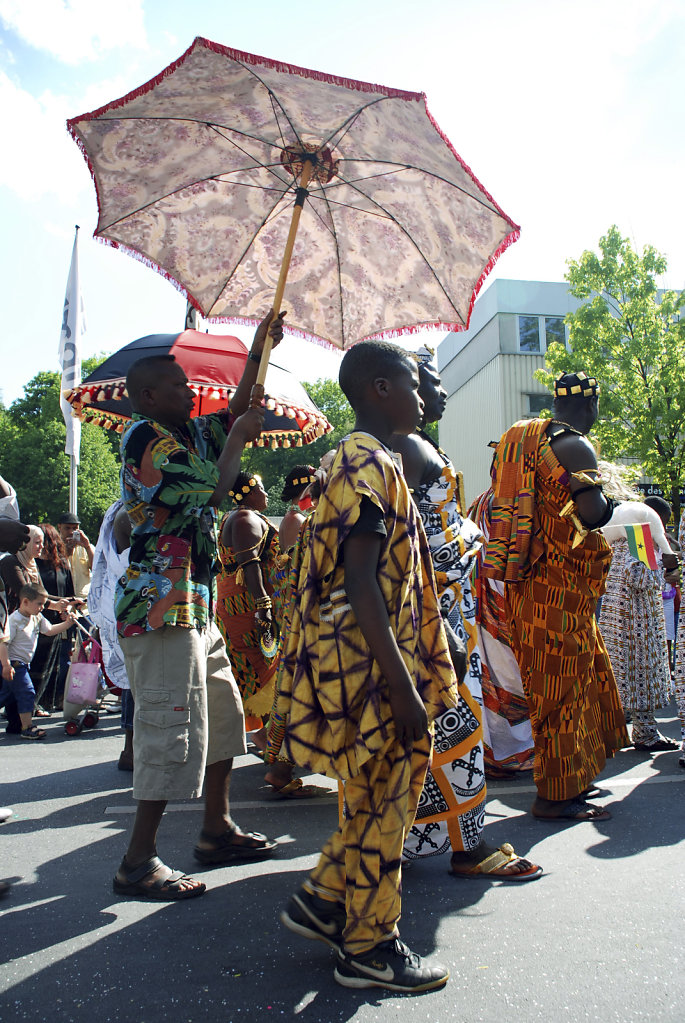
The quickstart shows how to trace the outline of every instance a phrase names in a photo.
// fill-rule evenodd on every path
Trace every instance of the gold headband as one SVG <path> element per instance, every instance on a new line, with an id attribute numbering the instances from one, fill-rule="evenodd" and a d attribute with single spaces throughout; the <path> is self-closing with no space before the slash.
<path id="1" fill-rule="evenodd" d="M 249 494 L 250 490 L 257 486 L 261 482 L 261 478 L 256 474 L 250 478 L 247 483 L 243 485 L 240 491 L 229 490 L 228 495 L 234 502 L 239 503 L 244 500 L 244 497 Z"/>
<path id="2" fill-rule="evenodd" d="M 586 398 L 600 395 L 600 388 L 596 378 L 587 376 L 583 371 L 573 375 L 578 383 L 561 383 L 561 377 L 554 382 L 554 393 L 555 397 L 582 397 Z M 571 376 L 569 373 L 562 376 Z"/>

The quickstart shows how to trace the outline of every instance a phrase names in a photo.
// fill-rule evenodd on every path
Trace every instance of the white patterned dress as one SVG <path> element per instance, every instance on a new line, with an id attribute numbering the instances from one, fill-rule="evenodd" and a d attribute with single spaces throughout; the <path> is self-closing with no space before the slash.
<path id="1" fill-rule="evenodd" d="M 653 712 L 668 705 L 670 698 L 670 674 L 663 603 L 661 595 L 663 578 L 661 569 L 653 570 L 630 554 L 627 539 L 619 538 L 612 543 L 612 561 L 607 579 L 606 592 L 602 600 L 599 624 L 611 662 L 623 707 L 632 714 L 632 738 L 634 743 L 648 745 L 660 739 Z"/>
<path id="2" fill-rule="evenodd" d="M 466 852 L 477 847 L 482 839 L 486 795 L 483 750 L 481 671 L 481 656 L 478 648 L 474 601 L 470 581 L 471 570 L 482 541 L 482 534 L 475 524 L 463 516 L 459 502 L 457 477 L 452 464 L 441 449 L 437 449 L 445 464 L 439 478 L 418 488 L 414 496 L 427 536 L 436 576 L 438 596 L 443 616 L 467 648 L 468 668 L 464 682 L 459 684 L 459 704 L 436 718 L 433 757 L 412 829 L 405 842 L 404 855 L 408 860 L 441 854 L 450 850 Z"/>

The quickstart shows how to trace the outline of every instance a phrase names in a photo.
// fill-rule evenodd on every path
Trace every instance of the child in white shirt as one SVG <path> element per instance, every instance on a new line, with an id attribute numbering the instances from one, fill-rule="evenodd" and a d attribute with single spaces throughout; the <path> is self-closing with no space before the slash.
<path id="1" fill-rule="evenodd" d="M 21 587 L 19 594 L 19 608 L 8 617 L 5 635 L 0 637 L 0 663 L 2 667 L 3 686 L 0 692 L 0 705 L 3 697 L 10 693 L 15 696 L 22 729 L 20 737 L 33 740 L 45 738 L 47 732 L 32 725 L 35 697 L 35 691 L 29 672 L 29 665 L 35 653 L 39 634 L 53 636 L 65 631 L 72 625 L 75 619 L 69 612 L 64 621 L 58 624 L 50 624 L 41 613 L 48 598 L 47 592 L 41 585 L 28 584 Z"/>

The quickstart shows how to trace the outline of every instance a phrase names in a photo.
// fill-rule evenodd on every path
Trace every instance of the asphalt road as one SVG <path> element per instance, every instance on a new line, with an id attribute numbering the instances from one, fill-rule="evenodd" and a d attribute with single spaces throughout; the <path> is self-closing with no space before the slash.
<path id="1" fill-rule="evenodd" d="M 289 933 L 278 922 L 279 909 L 315 861 L 317 850 L 337 822 L 336 796 L 312 801 L 274 801 L 261 789 L 264 766 L 250 754 L 236 761 L 232 794 L 234 815 L 241 825 L 278 838 L 278 858 L 259 864 L 193 871 L 192 847 L 202 821 L 199 800 L 170 806 L 160 829 L 160 852 L 166 862 L 203 878 L 210 889 L 202 898 L 173 905 L 121 899 L 112 894 L 111 879 L 124 850 L 133 811 L 129 777 L 115 768 L 122 742 L 116 718 L 103 716 L 97 729 L 69 739 L 56 719 L 48 722 L 48 739 L 40 745 L 0 734 L 0 805 L 13 806 L 14 816 L 0 827 L 0 876 L 16 882 L 0 906 L 0 1020 L 4 1021 L 180 1023 L 294 1020 L 309 1023 L 396 1021 L 495 1023 L 546 1021 L 681 1021 L 685 1002 L 683 951 L 685 892 L 685 775 L 672 752 L 651 756 L 623 750 L 600 779 L 607 794 L 597 802 L 613 809 L 611 822 L 565 825 L 537 822 L 526 812 L 534 797 L 531 778 L 490 785 L 488 835 L 496 845 L 508 840 L 545 867 L 544 876 L 525 885 L 456 880 L 448 876 L 446 857 L 414 864 L 404 875 L 402 937 L 417 951 L 450 965 L 451 979 L 442 991 L 415 997 L 340 988 L 333 980 L 333 952 Z M 678 732 L 673 714 L 667 712 L 662 727 L 673 738 Z"/>

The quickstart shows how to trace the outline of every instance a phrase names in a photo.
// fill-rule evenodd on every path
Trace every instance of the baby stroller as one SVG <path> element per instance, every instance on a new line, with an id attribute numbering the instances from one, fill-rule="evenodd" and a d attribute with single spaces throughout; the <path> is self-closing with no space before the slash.
<path id="1" fill-rule="evenodd" d="M 102 648 L 89 631 L 77 622 L 79 633 L 66 682 L 63 709 L 65 719 L 65 731 L 67 735 L 76 736 L 85 728 L 93 728 L 98 724 L 100 710 L 107 686 L 102 668 Z"/>

